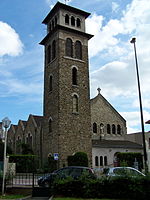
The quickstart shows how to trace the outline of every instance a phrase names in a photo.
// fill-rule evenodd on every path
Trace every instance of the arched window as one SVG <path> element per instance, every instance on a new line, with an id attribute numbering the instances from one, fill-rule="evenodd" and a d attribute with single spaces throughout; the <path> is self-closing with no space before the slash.
<path id="1" fill-rule="evenodd" d="M 103 166 L 103 156 L 100 156 L 100 166 Z"/>
<path id="2" fill-rule="evenodd" d="M 54 28 L 54 20 L 52 20 L 52 31 Z"/>
<path id="3" fill-rule="evenodd" d="M 97 133 L 97 125 L 94 121 L 93 126 L 93 133 Z"/>
<path id="4" fill-rule="evenodd" d="M 80 27 L 81 25 L 81 21 L 78 17 L 77 19 L 77 27 Z"/>
<path id="5" fill-rule="evenodd" d="M 52 119 L 50 117 L 49 122 L 49 133 L 53 132 L 52 131 Z"/>
<path id="6" fill-rule="evenodd" d="M 52 44 L 52 60 L 55 59 L 56 55 L 56 41 L 54 40 Z"/>
<path id="7" fill-rule="evenodd" d="M 107 134 L 111 134 L 111 129 L 110 124 L 107 124 Z"/>
<path id="8" fill-rule="evenodd" d="M 107 156 L 104 156 L 104 165 L 107 166 Z"/>
<path id="9" fill-rule="evenodd" d="M 73 96 L 73 113 L 77 113 L 78 111 L 78 97 L 75 93 Z"/>
<path id="10" fill-rule="evenodd" d="M 50 75 L 49 80 L 49 92 L 53 91 L 52 90 L 53 86 L 52 83 L 53 85 L 52 79 L 52 75 Z"/>
<path id="11" fill-rule="evenodd" d="M 121 126 L 119 125 L 117 125 L 117 134 L 121 134 Z"/>
<path id="12" fill-rule="evenodd" d="M 71 25 L 74 26 L 75 26 L 75 19 L 72 15 L 71 20 Z"/>
<path id="13" fill-rule="evenodd" d="M 82 45 L 80 41 L 76 41 L 75 44 L 75 56 L 76 58 L 81 60 L 82 58 Z"/>
<path id="14" fill-rule="evenodd" d="M 73 85 L 77 85 L 77 71 L 76 67 L 73 67 L 72 70 L 72 83 Z"/>
<path id="15" fill-rule="evenodd" d="M 55 27 L 57 24 L 57 17 L 55 15 Z"/>
<path id="16" fill-rule="evenodd" d="M 49 45 L 47 49 L 47 63 L 50 63 L 51 59 L 51 45 Z"/>
<path id="17" fill-rule="evenodd" d="M 67 38 L 66 41 L 66 56 L 73 57 L 73 49 L 72 40 L 69 38 Z"/>
<path id="18" fill-rule="evenodd" d="M 98 166 L 99 165 L 98 160 L 98 156 L 95 156 L 95 166 Z"/>
<path id="19" fill-rule="evenodd" d="M 116 134 L 116 127 L 113 123 L 112 128 L 112 133 L 115 134 Z"/>
<path id="20" fill-rule="evenodd" d="M 26 140 L 26 143 L 30 146 L 28 147 L 32 148 L 32 134 L 28 133 Z"/>
<path id="21" fill-rule="evenodd" d="M 65 16 L 65 23 L 69 25 L 69 15 L 67 13 Z"/>

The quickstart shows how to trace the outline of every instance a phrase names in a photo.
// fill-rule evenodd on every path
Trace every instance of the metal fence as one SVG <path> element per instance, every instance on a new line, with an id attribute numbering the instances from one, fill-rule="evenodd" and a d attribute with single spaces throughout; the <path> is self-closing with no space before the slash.
<path id="1" fill-rule="evenodd" d="M 30 186 L 28 187 L 38 186 L 38 182 L 37 182 L 39 177 L 44 175 L 42 174 L 26 173 L 15 173 L 17 174 L 12 177 L 8 179 L 7 185 L 14 187 L 21 186 Z"/>

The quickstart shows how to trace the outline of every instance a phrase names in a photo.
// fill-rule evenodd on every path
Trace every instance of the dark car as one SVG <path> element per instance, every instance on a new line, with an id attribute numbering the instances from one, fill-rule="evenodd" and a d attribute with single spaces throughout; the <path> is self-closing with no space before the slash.
<path id="1" fill-rule="evenodd" d="M 68 166 L 70 167 L 65 167 L 57 170 L 50 174 L 48 174 L 39 178 L 38 181 L 38 185 L 41 187 L 50 187 L 53 182 L 56 178 L 61 179 L 66 179 L 68 177 L 72 177 L 73 179 L 77 179 L 83 175 L 84 175 L 90 178 L 95 179 L 96 177 L 93 170 L 92 169 L 87 167 L 73 166 Z"/>

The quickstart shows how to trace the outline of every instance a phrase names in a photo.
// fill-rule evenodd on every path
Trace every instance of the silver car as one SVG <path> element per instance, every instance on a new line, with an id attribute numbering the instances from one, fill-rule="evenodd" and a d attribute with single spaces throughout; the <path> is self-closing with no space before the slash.
<path id="1" fill-rule="evenodd" d="M 117 176 L 121 177 L 119 176 L 123 177 L 125 176 L 136 177 L 143 177 L 146 175 L 144 174 L 138 170 L 134 168 L 130 167 L 112 167 L 110 168 L 105 168 L 103 172 L 103 174 L 109 177 L 109 176 L 113 177 L 111 176 Z"/>

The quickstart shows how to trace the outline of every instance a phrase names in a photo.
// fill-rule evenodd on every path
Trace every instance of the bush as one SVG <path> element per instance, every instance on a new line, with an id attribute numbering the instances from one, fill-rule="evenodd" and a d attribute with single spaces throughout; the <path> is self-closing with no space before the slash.
<path id="1" fill-rule="evenodd" d="M 109 178 L 103 178 L 95 180 L 84 177 L 81 177 L 81 178 L 77 180 L 73 180 L 73 179 L 69 177 L 68 179 L 62 180 L 56 180 L 53 184 L 52 189 L 52 193 L 55 195 L 62 195 L 68 197 L 92 198 L 117 198 L 123 199 L 121 198 L 145 200 L 150 198 L 150 179 L 146 177 L 147 178 L 131 178 L 127 177 L 123 178 L 119 177 Z"/>
<path id="2" fill-rule="evenodd" d="M 83 166 L 88 167 L 88 157 L 86 153 L 84 152 L 78 152 L 76 153 L 72 156 L 68 156 L 68 166 Z"/>

